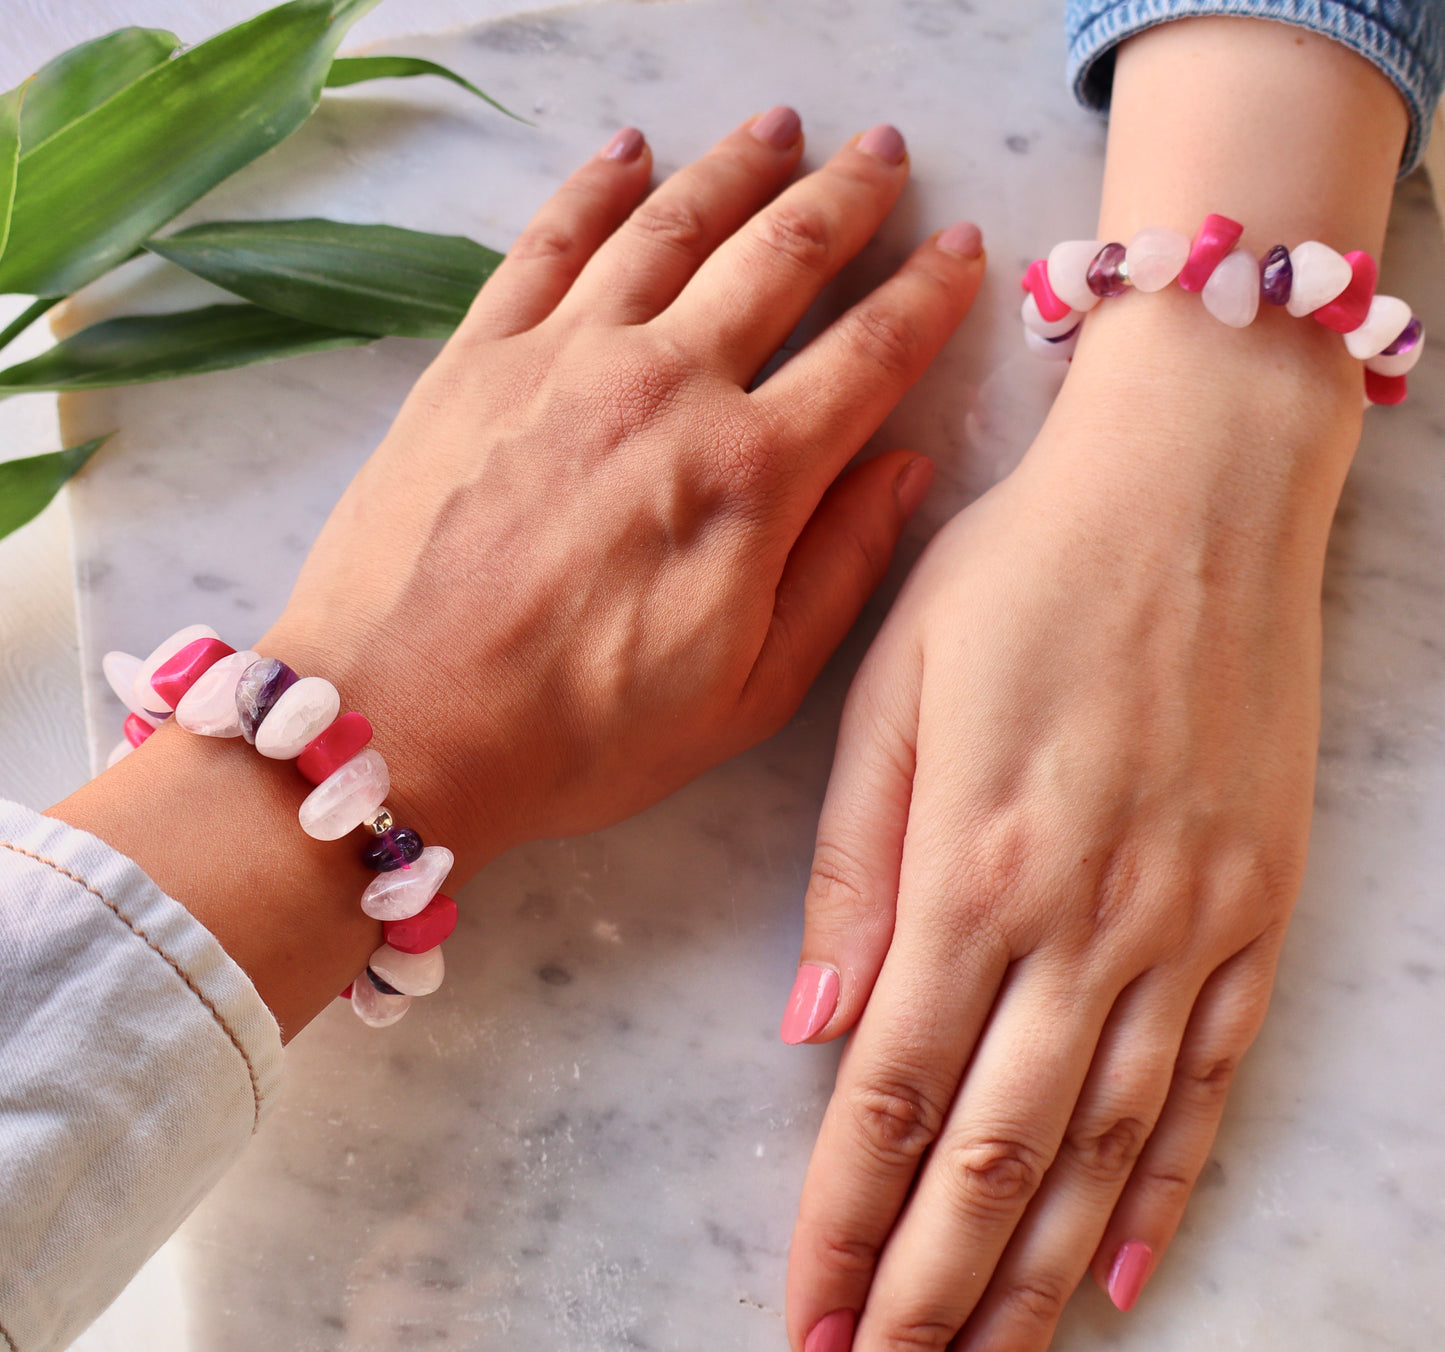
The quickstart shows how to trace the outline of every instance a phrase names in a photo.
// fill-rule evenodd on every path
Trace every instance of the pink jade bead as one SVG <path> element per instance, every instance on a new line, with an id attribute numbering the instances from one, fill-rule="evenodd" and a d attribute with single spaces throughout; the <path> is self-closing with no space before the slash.
<path id="1" fill-rule="evenodd" d="M 1024 283 L 1025 289 L 1032 294 L 1042 318 L 1051 323 L 1067 317 L 1071 307 L 1056 295 L 1049 281 L 1046 260 L 1038 259 L 1031 263 L 1025 274 Z"/>
<path id="2" fill-rule="evenodd" d="M 1215 269 L 1232 250 L 1243 233 L 1243 225 L 1229 218 L 1212 212 L 1205 219 L 1193 239 L 1188 257 L 1177 279 L 1181 289 L 1191 292 L 1201 291 Z"/>
<path id="3" fill-rule="evenodd" d="M 151 687 L 165 704 L 174 709 L 202 675 L 224 657 L 233 654 L 236 650 L 217 638 L 201 638 L 185 646 L 157 668 L 151 679 Z"/>
<path id="4" fill-rule="evenodd" d="M 173 705 L 152 689 L 151 681 L 156 671 L 179 651 L 197 640 L 204 638 L 217 639 L 218 635 L 215 630 L 205 625 L 191 625 L 175 633 L 155 649 L 143 662 L 135 678 L 134 691 L 136 700 L 149 709 L 164 713 L 172 713 Z"/>
<path id="5" fill-rule="evenodd" d="M 1374 295 L 1378 273 L 1377 265 L 1371 255 L 1364 251 L 1351 251 L 1343 256 L 1352 271 L 1350 281 L 1336 298 L 1314 310 L 1311 315 L 1316 321 L 1337 332 L 1348 333 L 1360 327 L 1366 320 Z"/>

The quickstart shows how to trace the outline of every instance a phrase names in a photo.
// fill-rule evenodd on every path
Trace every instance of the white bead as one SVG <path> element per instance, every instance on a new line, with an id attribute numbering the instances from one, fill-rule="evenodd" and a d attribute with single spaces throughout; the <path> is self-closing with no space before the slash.
<path id="1" fill-rule="evenodd" d="M 436 991 L 443 982 L 445 968 L 441 947 L 437 946 L 418 954 L 403 953 L 384 943 L 372 955 L 368 965 L 384 981 L 403 994 L 416 997 L 428 995 Z"/>
<path id="2" fill-rule="evenodd" d="M 259 654 L 251 650 L 244 650 L 222 658 L 203 673 L 180 700 L 175 712 L 176 722 L 187 731 L 205 736 L 234 737 L 241 735 L 240 717 L 236 704 L 235 693 L 240 677 L 248 667 L 259 659 Z"/>
<path id="3" fill-rule="evenodd" d="M 1181 232 L 1162 227 L 1145 227 L 1137 232 L 1126 247 L 1126 262 L 1129 280 L 1135 289 L 1146 293 L 1161 290 L 1177 278 L 1189 256 L 1192 241 Z"/>
<path id="4" fill-rule="evenodd" d="M 363 971 L 353 983 L 351 1003 L 354 1013 L 368 1026 L 376 1028 L 386 1027 L 397 1022 L 406 1014 L 412 1003 L 412 997 L 403 994 L 391 995 L 377 990 Z"/>
<path id="5" fill-rule="evenodd" d="M 1399 337 L 1409 323 L 1411 316 L 1410 306 L 1400 298 L 1378 294 L 1373 297 L 1365 320 L 1358 328 L 1345 334 L 1344 341 L 1351 355 L 1362 361 L 1377 355 Z"/>
<path id="6" fill-rule="evenodd" d="M 1072 355 L 1077 345 L 1078 335 L 1077 330 L 1070 336 L 1058 341 L 1050 341 L 1026 328 L 1024 332 L 1025 344 L 1032 353 L 1044 360 L 1059 362 L 1068 360 Z"/>
<path id="7" fill-rule="evenodd" d="M 1288 313 L 1296 317 L 1303 317 L 1338 297 L 1352 280 L 1353 270 L 1348 261 L 1334 249 L 1317 241 L 1306 241 L 1289 251 L 1292 271 L 1291 294 L 1286 306 Z"/>
<path id="8" fill-rule="evenodd" d="M 306 745 L 335 720 L 340 708 L 340 696 L 333 684 L 321 677 L 300 678 L 280 696 L 257 729 L 255 747 L 261 755 L 275 759 L 289 759 L 299 755 Z"/>
<path id="9" fill-rule="evenodd" d="M 1206 309 L 1219 321 L 1229 326 L 1240 328 L 1248 326 L 1256 317 L 1260 298 L 1259 266 L 1256 257 L 1246 249 L 1235 249 L 1217 265 L 1202 288 L 1201 297 Z"/>
<path id="10" fill-rule="evenodd" d="M 155 649 L 143 662 L 134 679 L 133 689 L 134 698 L 148 709 L 168 713 L 172 711 L 171 704 L 151 688 L 151 680 L 157 669 L 183 648 L 201 638 L 218 638 L 216 631 L 205 625 L 193 625 L 176 632 Z"/>
<path id="11" fill-rule="evenodd" d="M 1423 334 L 1421 340 L 1406 352 L 1387 356 L 1382 353 L 1365 360 L 1365 367 L 1383 376 L 1393 377 L 1406 375 L 1413 370 L 1423 353 L 1425 344 Z"/>
<path id="12" fill-rule="evenodd" d="M 134 749 L 127 738 L 122 738 L 110 752 L 106 761 L 106 768 L 110 769 Z"/>
<path id="13" fill-rule="evenodd" d="M 135 696 L 135 682 L 142 665 L 141 659 L 130 654 L 119 651 L 110 651 L 102 657 L 102 670 L 107 682 L 119 701 L 130 711 L 153 727 L 158 727 L 164 717 L 137 704 Z M 159 696 L 154 698 L 159 703 Z"/>
<path id="14" fill-rule="evenodd" d="M 453 853 L 444 847 L 427 846 L 409 866 L 382 873 L 366 888 L 361 899 L 361 908 L 366 915 L 379 920 L 396 920 L 409 918 L 423 910 L 437 893 L 454 863 Z"/>
<path id="15" fill-rule="evenodd" d="M 367 747 L 348 760 L 313 790 L 302 803 L 298 814 L 301 827 L 309 835 L 318 840 L 337 840 L 354 830 L 380 807 L 390 791 L 389 773 L 384 758 L 373 748 Z"/>
<path id="16" fill-rule="evenodd" d="M 1030 293 L 1025 296 L 1022 306 L 1021 317 L 1026 329 L 1045 339 L 1060 337 L 1069 332 L 1080 322 L 1082 315 L 1077 311 L 1071 309 L 1065 317 L 1056 321 L 1048 321 L 1043 318 L 1038 308 L 1035 297 Z"/>
<path id="17" fill-rule="evenodd" d="M 1072 240 L 1059 243 L 1049 253 L 1046 264 L 1046 271 L 1050 287 L 1060 299 L 1077 311 L 1086 312 L 1098 304 L 1100 298 L 1091 291 L 1087 282 L 1087 268 L 1103 246 L 1103 242 L 1095 240 Z"/>

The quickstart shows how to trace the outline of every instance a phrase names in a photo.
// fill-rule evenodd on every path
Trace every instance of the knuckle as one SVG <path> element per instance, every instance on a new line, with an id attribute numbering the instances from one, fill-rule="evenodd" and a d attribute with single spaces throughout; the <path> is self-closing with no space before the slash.
<path id="1" fill-rule="evenodd" d="M 1136 1117 L 1121 1117 L 1104 1124 L 1083 1124 L 1071 1130 L 1066 1139 L 1066 1147 L 1087 1174 L 1105 1181 L 1115 1181 L 1127 1175 L 1141 1154 L 1150 1129 L 1144 1121 Z"/>
<path id="2" fill-rule="evenodd" d="M 651 198 L 635 210 L 630 219 L 630 225 L 634 232 L 665 247 L 690 255 L 699 250 L 707 237 L 707 229 L 701 214 L 694 206 L 681 198 Z"/>
<path id="3" fill-rule="evenodd" d="M 885 375 L 896 378 L 911 375 L 922 363 L 922 340 L 917 326 L 910 317 L 898 311 L 864 304 L 853 312 L 851 323 L 853 346 Z"/>
<path id="4" fill-rule="evenodd" d="M 768 252 L 813 272 L 824 271 L 833 252 L 833 231 L 826 216 L 819 210 L 798 204 L 776 206 L 758 220 L 758 241 Z"/>
<path id="5" fill-rule="evenodd" d="M 1176 1073 L 1176 1080 L 1189 1098 L 1197 1105 L 1211 1111 L 1221 1108 L 1237 1073 L 1240 1060 L 1239 1056 L 1208 1056 L 1181 1060 Z"/>
<path id="6" fill-rule="evenodd" d="M 955 1195 L 969 1214 L 995 1218 L 1014 1215 L 1037 1190 L 1049 1161 L 1044 1153 L 1020 1138 L 966 1139 L 948 1145 L 938 1161 L 952 1184 Z"/>
<path id="7" fill-rule="evenodd" d="M 945 1109 L 936 1099 L 915 1083 L 902 1079 L 864 1081 L 852 1089 L 848 1101 L 859 1134 L 866 1148 L 878 1163 L 890 1168 L 915 1165 L 941 1132 Z"/>
<path id="8" fill-rule="evenodd" d="M 820 836 L 816 844 L 808 889 L 808 902 L 828 913 L 837 912 L 853 913 L 866 903 L 869 893 L 867 872 L 849 849 L 836 840 Z"/>
<path id="9" fill-rule="evenodd" d="M 563 262 L 570 258 L 579 245 L 576 237 L 564 230 L 544 223 L 537 223 L 523 231 L 507 252 L 511 259 L 521 262 Z"/>
<path id="10" fill-rule="evenodd" d="M 1052 1327 L 1057 1321 L 1072 1292 L 1072 1285 L 1062 1274 L 1041 1271 L 1029 1274 L 1003 1286 L 998 1298 L 1013 1320 L 1046 1328 Z"/>
<path id="11" fill-rule="evenodd" d="M 959 1322 L 929 1315 L 919 1315 L 898 1320 L 883 1330 L 881 1346 L 891 1352 L 943 1352 L 959 1331 Z"/>
<path id="12" fill-rule="evenodd" d="M 877 1245 L 865 1240 L 837 1232 L 825 1231 L 815 1241 L 814 1252 L 817 1263 L 828 1275 L 846 1277 L 868 1276 L 874 1270 L 879 1250 Z"/>
<path id="13" fill-rule="evenodd" d="M 1149 1198 L 1151 1205 L 1162 1206 L 1167 1210 L 1176 1210 L 1181 1208 L 1193 1190 L 1194 1179 L 1166 1166 L 1151 1166 L 1146 1163 L 1141 1165 L 1136 1175 L 1138 1188 Z"/>

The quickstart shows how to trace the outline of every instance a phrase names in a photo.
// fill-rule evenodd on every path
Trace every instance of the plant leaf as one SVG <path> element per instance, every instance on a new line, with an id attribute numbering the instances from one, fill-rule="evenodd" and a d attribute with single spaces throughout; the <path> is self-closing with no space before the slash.
<path id="1" fill-rule="evenodd" d="M 19 150 L 20 110 L 27 85 L 23 84 L 0 96 L 0 261 L 4 258 L 9 232 L 16 184 Z"/>
<path id="2" fill-rule="evenodd" d="M 29 361 L 0 370 L 0 398 L 41 390 L 83 390 L 155 381 L 276 360 L 294 355 L 370 343 L 373 337 L 310 324 L 249 305 L 220 305 L 167 314 L 123 317 L 103 321 L 75 333 Z"/>
<path id="3" fill-rule="evenodd" d="M 157 66 L 32 149 L 22 146 L 7 252 L 0 260 L 0 291 L 46 296 L 70 293 L 123 260 L 153 232 L 196 198 L 293 132 L 314 110 L 336 47 L 349 24 L 379 0 L 292 0 Z"/>
<path id="4" fill-rule="evenodd" d="M 189 271 L 260 306 L 297 319 L 361 334 L 445 338 L 456 328 L 481 285 L 501 261 L 502 255 L 467 238 L 424 233 L 385 225 L 352 224 L 321 219 L 205 223 L 147 243 L 149 249 Z"/>
<path id="5" fill-rule="evenodd" d="M 75 447 L 22 459 L 0 463 L 0 539 L 11 533 L 39 514 L 64 484 L 81 468 L 108 438 L 109 433 Z"/>
<path id="6" fill-rule="evenodd" d="M 43 66 L 29 82 L 21 122 L 21 144 L 28 149 L 39 144 L 163 62 L 181 45 L 179 37 L 165 30 L 128 27 L 70 49 Z"/>
<path id="7" fill-rule="evenodd" d="M 494 98 L 457 73 L 437 63 L 421 58 L 401 56 L 335 58 L 326 77 L 326 87 L 336 88 L 381 78 L 403 78 L 425 75 L 434 75 L 450 81 L 480 98 L 508 116 L 530 125 L 527 120 L 512 112 Z"/>

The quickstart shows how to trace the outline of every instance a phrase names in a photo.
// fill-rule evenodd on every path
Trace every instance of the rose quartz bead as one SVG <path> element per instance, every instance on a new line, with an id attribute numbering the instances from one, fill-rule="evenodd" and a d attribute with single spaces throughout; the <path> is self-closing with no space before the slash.
<path id="1" fill-rule="evenodd" d="M 235 698 L 236 687 L 243 672 L 259 659 L 259 654 L 251 650 L 244 650 L 221 658 L 201 675 L 181 699 L 176 708 L 176 721 L 185 730 L 200 735 L 222 737 L 236 737 L 241 735 L 240 717 Z"/>
<path id="2" fill-rule="evenodd" d="M 1141 292 L 1156 292 L 1166 287 L 1178 277 L 1188 259 L 1192 243 L 1182 232 L 1162 227 L 1145 227 L 1137 232 L 1126 247 L 1126 258 L 1129 278 L 1133 286 Z"/>
<path id="3" fill-rule="evenodd" d="M 1386 295 L 1375 295 L 1372 300 L 1364 322 L 1352 331 L 1346 333 L 1344 339 L 1347 350 L 1357 359 L 1363 361 L 1380 354 L 1398 338 L 1410 323 L 1411 313 L 1409 305 L 1400 298 Z"/>
<path id="4" fill-rule="evenodd" d="M 111 768 L 131 752 L 134 748 L 128 739 L 123 739 L 113 747 L 106 760 L 106 769 Z"/>
<path id="5" fill-rule="evenodd" d="M 1306 241 L 1292 249 L 1290 255 L 1293 272 L 1290 297 L 1286 305 L 1288 313 L 1298 318 L 1306 315 L 1335 299 L 1351 283 L 1353 270 L 1345 258 L 1329 246 L 1317 241 Z"/>
<path id="6" fill-rule="evenodd" d="M 222 658 L 236 652 L 231 646 L 216 638 L 202 638 L 188 644 L 157 668 L 151 679 L 151 688 L 173 709 L 204 672 Z"/>
<path id="7" fill-rule="evenodd" d="M 352 987 L 351 1006 L 356 1015 L 370 1027 L 379 1028 L 386 1027 L 399 1021 L 408 1012 L 413 998 L 402 994 L 390 995 L 377 990 L 365 973 L 354 981 Z"/>
<path id="8" fill-rule="evenodd" d="M 373 732 L 368 720 L 359 713 L 352 711 L 341 716 L 314 738 L 297 758 L 297 770 L 313 785 L 321 782 L 371 741 Z"/>
<path id="9" fill-rule="evenodd" d="M 1030 352 L 1044 360 L 1062 362 L 1070 359 L 1077 345 L 1079 329 L 1074 330 L 1058 339 L 1046 339 L 1028 329 L 1024 330 L 1025 343 Z"/>
<path id="10" fill-rule="evenodd" d="M 105 653 L 102 659 L 102 671 L 108 684 L 117 698 L 128 710 L 153 726 L 158 726 L 165 717 L 164 712 L 153 712 L 138 703 L 135 693 L 135 684 L 142 665 L 141 659 L 130 654 L 119 651 Z"/>
<path id="11" fill-rule="evenodd" d="M 442 948 L 437 947 L 415 954 L 399 951 L 385 943 L 372 954 L 368 967 L 399 993 L 415 997 L 428 995 L 436 991 L 442 983 L 445 970 Z"/>
<path id="12" fill-rule="evenodd" d="M 1401 377 L 1407 375 L 1417 364 L 1424 350 L 1424 341 L 1420 340 L 1399 353 L 1392 353 L 1386 350 L 1368 359 L 1365 363 L 1366 369 L 1387 377 Z"/>
<path id="13" fill-rule="evenodd" d="M 1070 309 L 1063 318 L 1053 321 L 1045 320 L 1039 310 L 1034 296 L 1030 294 L 1025 296 L 1022 306 L 1021 317 L 1026 328 L 1046 339 L 1060 337 L 1072 331 L 1082 318 L 1080 312 Z"/>
<path id="14" fill-rule="evenodd" d="M 1212 212 L 1205 219 L 1193 239 L 1187 259 L 1178 276 L 1178 283 L 1183 290 L 1193 292 L 1202 291 L 1209 278 L 1219 264 L 1233 249 L 1244 231 L 1242 225 L 1232 219 Z"/>
<path id="15" fill-rule="evenodd" d="M 1025 275 L 1024 286 L 1034 297 L 1041 315 L 1050 322 L 1063 318 L 1071 307 L 1056 295 L 1049 282 L 1046 261 L 1039 259 L 1030 264 Z"/>
<path id="16" fill-rule="evenodd" d="M 369 746 L 343 765 L 310 793 L 299 809 L 299 824 L 307 834 L 318 840 L 337 840 L 353 831 L 380 808 L 390 790 L 389 772 L 381 754 Z"/>
<path id="17" fill-rule="evenodd" d="M 1201 297 L 1205 308 L 1217 319 L 1228 326 L 1242 328 L 1252 323 L 1257 314 L 1260 296 L 1258 261 L 1248 250 L 1236 249 L 1217 264 L 1202 290 Z"/>
<path id="18" fill-rule="evenodd" d="M 1076 311 L 1086 312 L 1098 304 L 1101 298 L 1090 289 L 1087 279 L 1087 272 L 1090 264 L 1103 246 L 1103 242 L 1095 240 L 1071 240 L 1059 243 L 1051 250 L 1046 261 L 1046 273 L 1051 289 L 1060 300 Z"/>
<path id="19" fill-rule="evenodd" d="M 454 930 L 458 919 L 458 907 L 454 899 L 439 892 L 423 910 L 409 918 L 384 922 L 383 932 L 386 943 L 398 951 L 405 953 L 421 953 L 444 942 Z"/>
<path id="20" fill-rule="evenodd" d="M 1351 268 L 1351 280 L 1337 297 L 1312 311 L 1312 316 L 1316 321 L 1337 332 L 1349 333 L 1365 322 L 1374 293 L 1378 275 L 1377 266 L 1372 256 L 1364 251 L 1351 251 L 1343 257 Z"/>
<path id="21" fill-rule="evenodd" d="M 299 755 L 313 739 L 332 723 L 339 711 L 340 696 L 333 684 L 321 677 L 303 677 L 284 691 L 258 727 L 255 744 L 259 754 L 274 759 L 290 759 Z"/>
<path id="22" fill-rule="evenodd" d="M 424 909 L 437 893 L 454 863 L 453 853 L 444 847 L 427 846 L 413 863 L 405 867 L 379 875 L 363 892 L 360 905 L 364 913 L 372 918 L 385 921 L 406 919 L 416 915 Z"/>
<path id="23" fill-rule="evenodd" d="M 205 625 L 193 625 L 176 632 L 155 649 L 143 662 L 135 678 L 133 689 L 136 701 L 149 710 L 167 713 L 174 707 L 152 688 L 151 681 L 158 668 L 186 646 L 201 638 L 219 638 L 215 630 Z"/>
<path id="24" fill-rule="evenodd" d="M 1385 376 L 1367 366 L 1365 370 L 1365 395 L 1370 404 L 1383 405 L 1396 405 L 1401 403 L 1407 398 L 1407 381 L 1405 376 Z"/>

